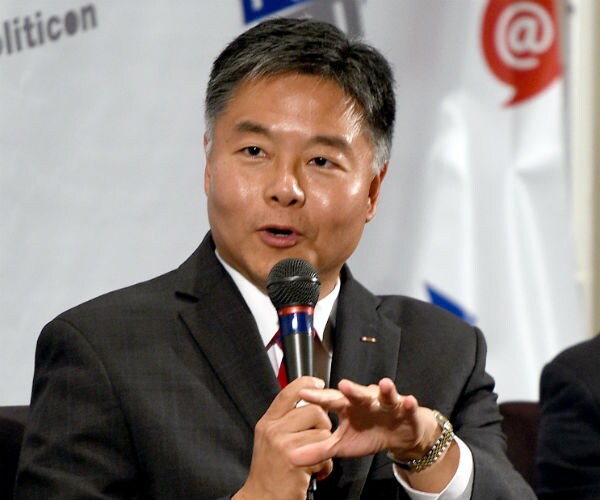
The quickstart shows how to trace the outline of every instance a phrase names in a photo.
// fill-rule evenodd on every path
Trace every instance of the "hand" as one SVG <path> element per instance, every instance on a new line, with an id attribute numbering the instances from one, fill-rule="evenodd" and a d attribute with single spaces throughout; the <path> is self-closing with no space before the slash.
<path id="1" fill-rule="evenodd" d="M 330 457 L 322 458 L 314 462 L 306 461 L 300 467 L 290 459 L 298 448 L 326 440 L 331 436 L 331 422 L 327 414 L 321 407 L 314 405 L 297 406 L 300 390 L 322 390 L 324 386 L 323 381 L 312 377 L 301 377 L 288 384 L 277 396 L 255 427 L 253 455 L 249 475 L 242 489 L 232 498 L 236 500 L 259 499 L 305 500 L 310 477 L 315 473 L 320 480 L 330 474 L 333 466 Z"/>
<path id="2" fill-rule="evenodd" d="M 384 378 L 377 385 L 363 386 L 344 379 L 339 384 L 338 389 L 328 389 L 322 390 L 306 388 L 300 391 L 299 396 L 306 401 L 318 405 L 325 410 L 337 413 L 339 417 L 339 425 L 335 432 L 326 439 L 306 444 L 294 450 L 291 454 L 292 461 L 299 466 L 320 461 L 333 456 L 348 457 L 356 457 L 370 455 L 389 448 L 398 456 L 408 460 L 421 457 L 429 450 L 440 434 L 439 428 L 431 410 L 420 406 L 414 396 L 400 396 L 392 380 Z"/>

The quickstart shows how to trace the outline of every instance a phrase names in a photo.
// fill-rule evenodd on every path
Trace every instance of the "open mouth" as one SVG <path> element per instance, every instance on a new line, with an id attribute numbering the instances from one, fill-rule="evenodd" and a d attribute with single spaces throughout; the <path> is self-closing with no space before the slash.
<path id="1" fill-rule="evenodd" d="M 264 226 L 261 231 L 263 240 L 267 245 L 277 248 L 288 248 L 297 244 L 300 236 L 296 230 L 292 227 L 286 227 Z"/>
<path id="2" fill-rule="evenodd" d="M 293 234 L 292 230 L 287 229 L 273 228 L 271 227 L 266 229 L 271 234 L 277 237 L 285 237 L 289 236 Z"/>

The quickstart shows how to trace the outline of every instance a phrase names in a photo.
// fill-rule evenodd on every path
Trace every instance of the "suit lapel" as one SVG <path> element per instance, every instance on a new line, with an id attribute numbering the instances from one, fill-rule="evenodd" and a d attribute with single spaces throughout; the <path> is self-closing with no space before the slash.
<path id="1" fill-rule="evenodd" d="M 186 282 L 180 289 L 179 294 L 190 298 L 196 302 L 181 310 L 180 315 L 228 395 L 236 405 L 252 430 L 278 392 L 279 387 L 268 358 L 254 319 L 237 288 L 214 254 L 214 247 L 211 239 L 207 236 L 198 250 L 178 271 Z M 193 275 L 197 279 L 190 280 Z"/>
<path id="2" fill-rule="evenodd" d="M 400 341 L 400 328 L 378 312 L 380 300 L 354 280 L 346 267 L 342 273 L 342 286 L 338 300 L 338 306 L 334 331 L 334 345 L 330 386 L 334 387 L 344 378 L 366 385 L 377 383 L 382 377 L 390 377 L 393 381 L 396 377 Z M 369 472 L 373 456 L 351 459 L 339 459 L 335 461 L 334 472 L 329 482 L 334 482 L 337 488 L 341 487 L 347 489 L 349 498 L 359 497 Z M 337 418 L 333 416 L 332 421 L 337 425 Z M 324 488 L 330 487 L 324 483 Z"/>
<path id="3" fill-rule="evenodd" d="M 334 388 L 343 377 L 364 385 L 376 383 L 383 377 L 395 378 L 396 374 L 400 341 L 400 328 L 377 312 L 380 300 L 352 278 L 346 267 L 343 272 L 343 285 L 339 296 L 334 335 L 334 348 L 332 364 L 331 384 Z"/>

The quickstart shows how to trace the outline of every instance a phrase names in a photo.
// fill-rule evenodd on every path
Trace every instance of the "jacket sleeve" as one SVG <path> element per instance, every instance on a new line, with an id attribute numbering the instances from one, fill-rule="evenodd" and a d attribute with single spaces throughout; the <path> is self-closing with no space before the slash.
<path id="1" fill-rule="evenodd" d="M 115 388 L 106 357 L 111 355 L 109 347 L 100 353 L 81 330 L 69 321 L 59 318 L 48 324 L 43 330 L 38 341 L 30 411 L 21 452 L 15 491 L 15 500 L 90 499 L 114 500 L 159 498 L 164 499 L 177 496 L 176 489 L 163 482 L 156 484 L 156 467 L 161 467 L 158 458 L 150 465 L 141 457 L 143 444 L 136 442 L 136 432 L 130 425 L 144 426 L 148 423 L 127 419 L 121 393 Z M 123 363 L 131 356 L 140 356 L 134 351 L 122 352 L 122 344 L 112 346 L 114 356 Z M 159 444 L 163 432 L 177 433 L 176 429 L 158 429 L 151 432 Z M 132 381 L 134 389 L 143 391 L 149 382 L 138 384 Z M 216 500 L 226 500 L 232 497 L 214 495 Z M 190 490 L 190 498 L 199 496 Z M 187 485 L 178 484 L 179 490 Z M 162 464 L 167 468 L 174 464 Z"/>
<path id="2" fill-rule="evenodd" d="M 47 324 L 38 340 L 29 419 L 26 428 L 17 477 L 15 499 L 72 499 L 91 498 L 102 499 L 137 498 L 139 478 L 129 432 L 103 364 L 83 335 L 67 322 L 59 319 Z"/>
<path id="3" fill-rule="evenodd" d="M 514 468 L 506 456 L 506 441 L 501 429 L 501 416 L 497 405 L 493 378 L 485 372 L 486 345 L 482 333 L 475 327 L 476 342 L 475 364 L 451 418 L 456 432 L 472 451 L 474 463 L 474 476 L 472 498 L 477 500 L 508 499 L 520 500 L 535 499 L 535 495 L 524 479 Z"/>

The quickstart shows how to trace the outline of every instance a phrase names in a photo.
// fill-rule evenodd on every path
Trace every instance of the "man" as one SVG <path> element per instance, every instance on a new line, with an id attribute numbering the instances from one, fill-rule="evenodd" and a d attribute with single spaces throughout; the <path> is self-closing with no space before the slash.
<path id="1" fill-rule="evenodd" d="M 563 351 L 544 367 L 541 378 L 540 389 L 541 410 L 537 452 L 537 491 L 540 498 L 546 500 L 565 498 L 583 500 L 600 499 L 600 366 L 598 362 L 600 358 L 600 335 L 595 338 L 582 342 Z"/>
<path id="2" fill-rule="evenodd" d="M 63 314 L 46 326 L 38 343 L 30 420 L 20 465 L 16 498 L 168 498 L 304 499 L 312 477 L 319 479 L 316 498 L 534 498 L 506 458 L 492 379 L 484 372 L 485 346 L 481 333 L 435 307 L 406 298 L 374 296 L 353 279 L 345 263 L 358 244 L 365 224 L 375 216 L 381 185 L 388 167 L 395 110 L 392 73 L 387 62 L 374 48 L 350 41 L 332 25 L 306 20 L 281 19 L 264 22 L 236 38 L 214 62 L 206 95 L 205 188 L 211 231 L 194 254 L 178 269 L 154 280 L 103 296 Z M 271 340 L 277 328 L 277 314 L 265 293 L 266 276 L 275 264 L 286 257 L 306 258 L 319 272 L 322 293 L 315 309 L 315 326 L 322 340 L 318 343 L 319 377 L 301 377 L 280 390 L 275 376 L 282 354 Z"/>

